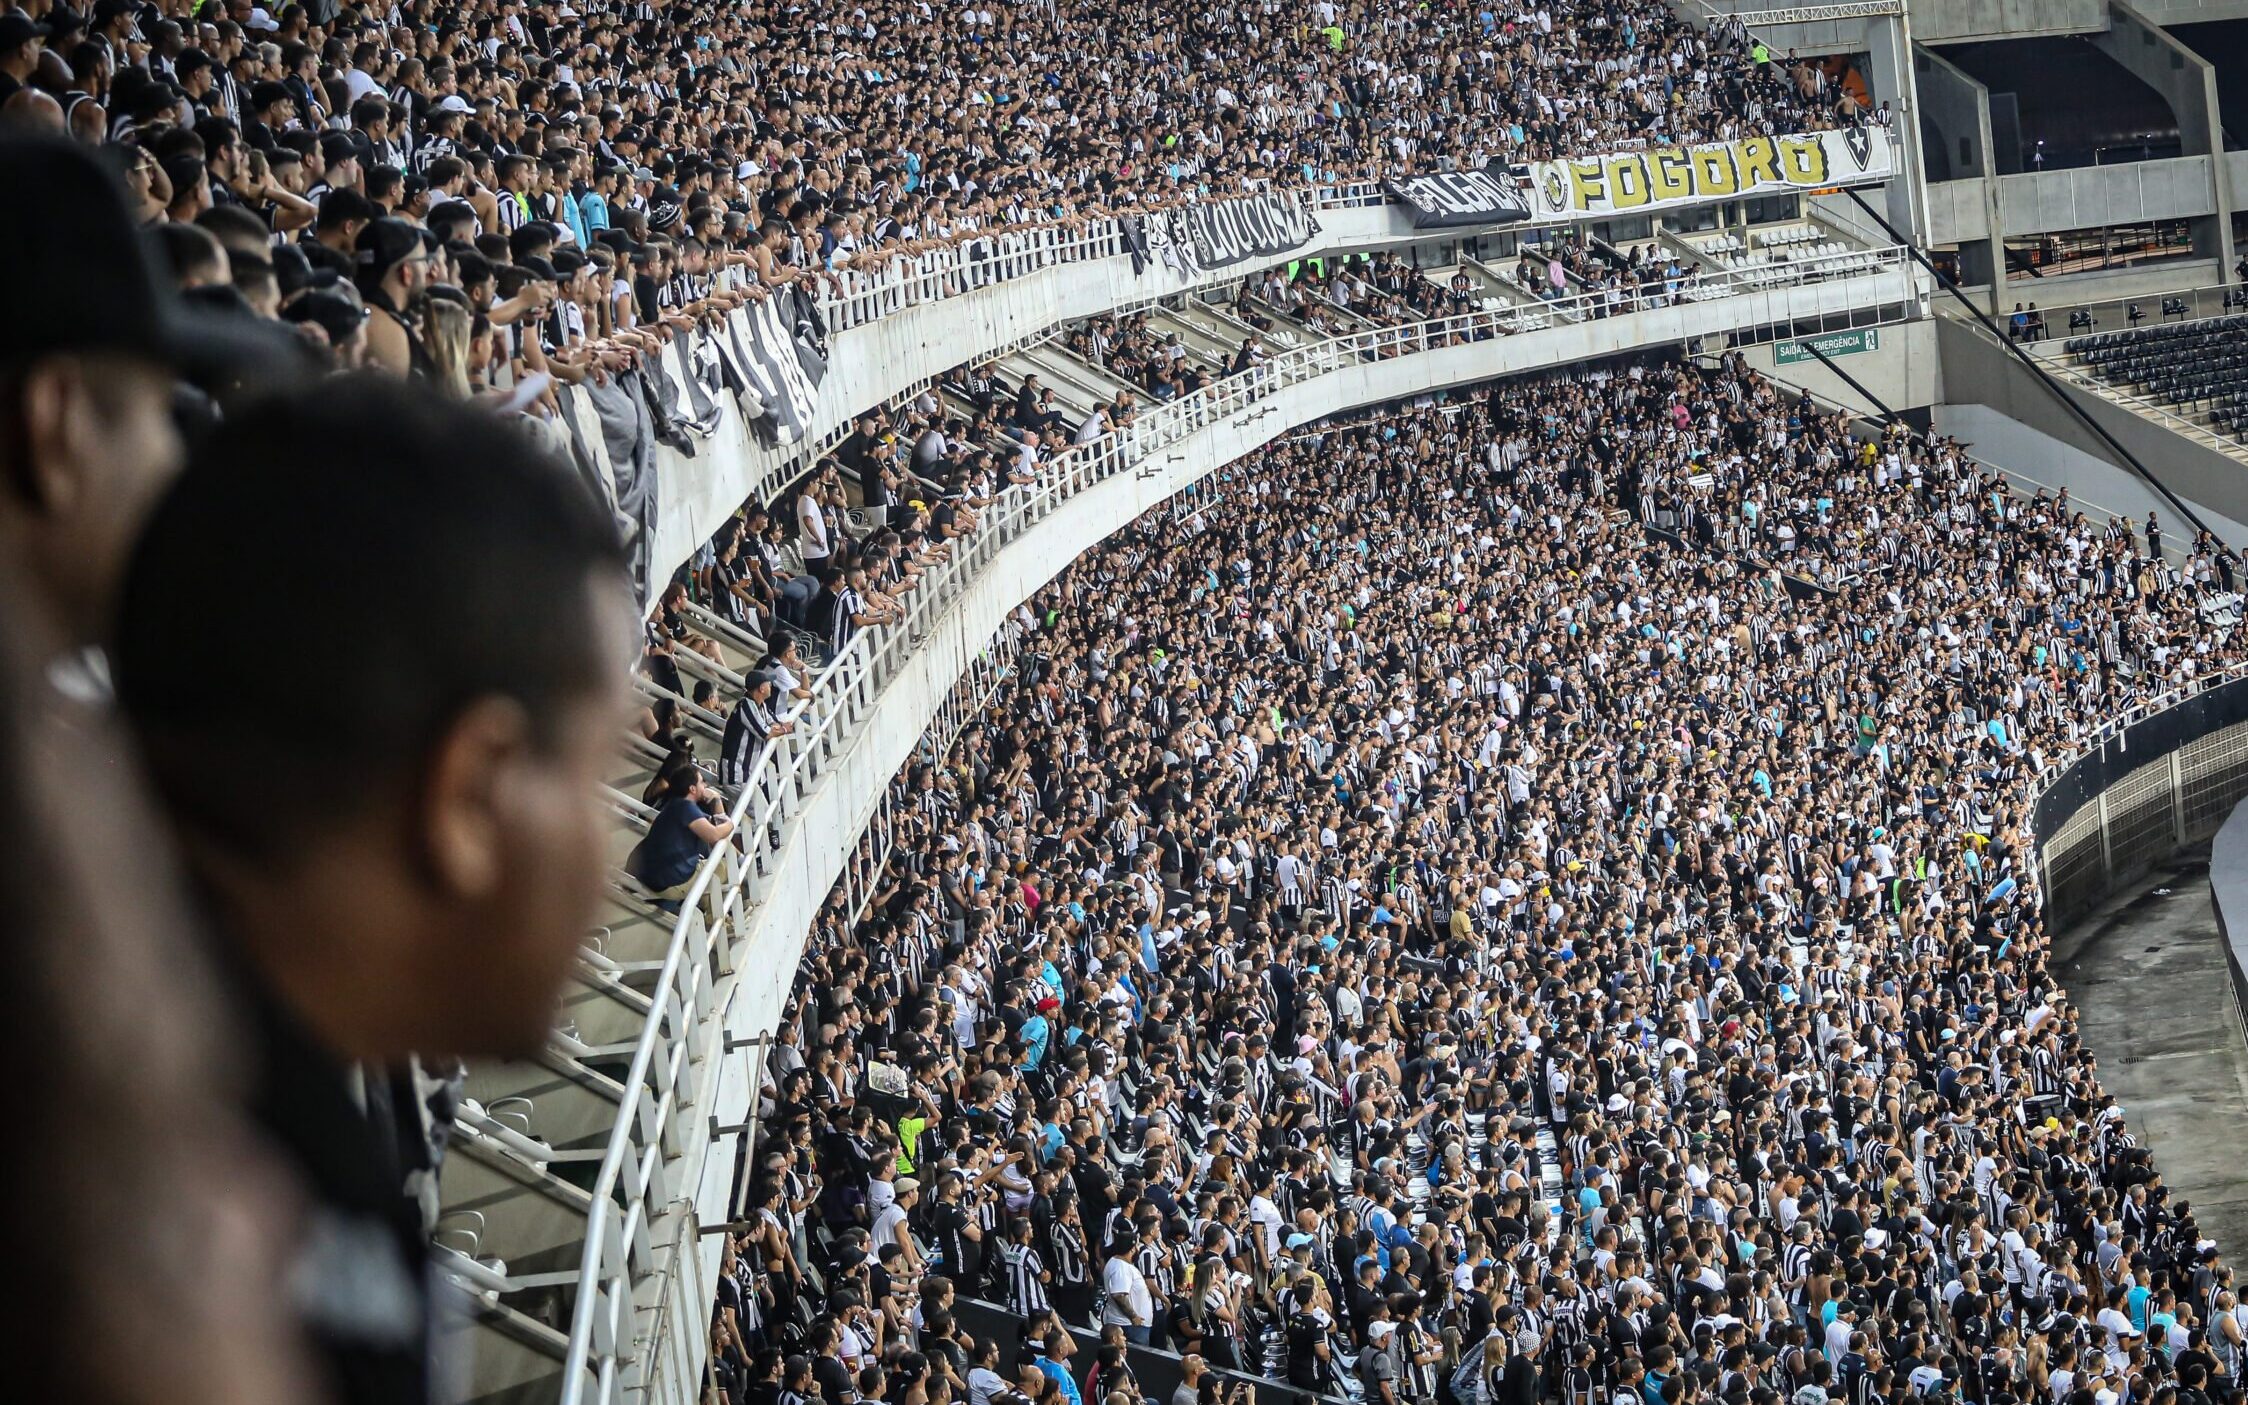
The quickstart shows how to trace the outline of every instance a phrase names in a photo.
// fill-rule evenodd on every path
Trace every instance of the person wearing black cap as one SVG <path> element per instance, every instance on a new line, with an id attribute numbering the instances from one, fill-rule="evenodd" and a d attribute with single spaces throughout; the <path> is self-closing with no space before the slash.
<path id="1" fill-rule="evenodd" d="M 310 289 L 290 302 L 282 312 L 283 320 L 294 326 L 314 329 L 325 345 L 330 365 L 337 370 L 354 369 L 364 365 L 370 309 L 352 296 L 347 288 Z"/>
<path id="2" fill-rule="evenodd" d="M 367 363 L 373 368 L 426 380 L 432 370 L 417 328 L 420 298 L 429 282 L 429 254 L 423 243 L 423 232 L 405 220 L 387 217 L 373 220 L 359 236 L 357 286 L 373 312 L 367 332 Z"/>
<path id="3" fill-rule="evenodd" d="M 38 66 L 41 45 L 50 28 L 19 13 L 0 14 L 0 106 L 4 104 L 26 85 Z"/>
<path id="4" fill-rule="evenodd" d="M 0 290 L 0 549 L 48 592 L 75 645 L 96 642 L 106 633 L 115 585 L 134 535 L 152 502 L 180 465 L 181 445 L 172 417 L 173 369 L 213 369 L 238 364 L 263 345 L 250 328 L 188 312 L 156 274 L 111 176 L 84 150 L 58 141 L 0 139 L 0 207 L 38 214 L 0 222 L 0 262 L 22 274 Z"/>
<path id="5" fill-rule="evenodd" d="M 349 133 L 329 131 L 319 135 L 318 148 L 323 164 L 321 181 L 308 195 L 317 205 L 332 191 L 351 190 L 363 193 L 362 185 L 363 169 L 358 148 Z"/>
<path id="6" fill-rule="evenodd" d="M 242 125 L 244 138 L 252 147 L 269 152 L 277 146 L 276 135 L 295 115 L 295 99 L 290 89 L 282 82 L 266 80 L 255 83 L 250 89 L 247 113 Z"/>

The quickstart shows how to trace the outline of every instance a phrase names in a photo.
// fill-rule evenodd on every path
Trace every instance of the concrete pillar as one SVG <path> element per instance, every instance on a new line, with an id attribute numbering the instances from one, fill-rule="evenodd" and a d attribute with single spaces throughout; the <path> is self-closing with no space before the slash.
<path id="1" fill-rule="evenodd" d="M 2087 40 L 2161 95 L 2177 119 L 2183 155 L 2210 157 L 2213 215 L 2190 222 L 2195 257 L 2215 260 L 2221 270 L 2229 270 L 2233 261 L 2230 214 L 2231 190 L 2225 163 L 2220 105 L 2213 67 L 2124 0 L 2110 0 L 2108 31 L 2087 36 Z"/>
<path id="2" fill-rule="evenodd" d="M 1866 32 L 1868 57 L 1866 75 L 1873 104 L 1889 103 L 1899 144 L 1900 175 L 1886 186 L 1886 218 L 1924 246 L 1931 226 L 1923 187 L 1920 120 L 1921 110 L 1908 17 L 1901 8 L 1897 14 L 1868 18 Z"/>
<path id="3" fill-rule="evenodd" d="M 2182 848 L 2187 841 L 2184 785 L 2180 750 L 2172 750 L 2168 757 L 2169 787 L 2172 816 L 2173 844 Z"/>
<path id="4" fill-rule="evenodd" d="M 2004 249 L 1989 91 L 1987 87 L 1924 45 L 1914 50 L 1914 65 L 1921 105 L 1920 133 L 1931 179 L 1978 181 L 1984 218 L 1983 237 L 1961 242 L 1962 284 L 1987 286 L 1986 311 L 1999 313 L 2004 288 Z"/>

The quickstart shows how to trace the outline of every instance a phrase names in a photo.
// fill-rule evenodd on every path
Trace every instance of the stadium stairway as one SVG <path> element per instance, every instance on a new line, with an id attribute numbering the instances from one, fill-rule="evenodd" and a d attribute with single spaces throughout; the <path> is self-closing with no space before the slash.
<path id="1" fill-rule="evenodd" d="M 1526 330 L 1536 330 L 1551 324 L 1546 301 L 1514 279 L 1509 270 L 1463 255 L 1461 263 L 1505 303 L 1518 308 L 1539 310 L 1536 316 L 1526 319 Z M 1582 319 L 1575 312 L 1562 312 L 1562 316 L 1573 321 Z"/>
<path id="2" fill-rule="evenodd" d="M 625 1097 L 621 1082 L 648 1017 L 675 920 L 652 903 L 622 865 L 654 813 L 639 798 L 662 759 L 654 744 L 633 736 L 621 746 L 605 778 L 606 799 L 618 820 L 609 833 L 609 885 L 568 981 L 555 1034 L 542 1054 L 527 1060 L 475 1063 L 456 1079 L 457 1120 L 435 1187 L 437 1269 L 454 1283 L 467 1307 L 444 1323 L 447 1333 L 473 1335 L 474 1347 L 447 1357 L 467 1364 L 469 1376 L 452 1384 L 454 1397 L 489 1405 L 527 1405 L 555 1400 L 582 1255 L 589 1194 Z M 764 642 L 690 604 L 683 615 L 692 641 L 704 642 L 721 656 L 715 661 L 683 645 L 676 655 L 684 679 L 714 680 L 721 706 L 730 708 Z M 723 716 L 676 698 L 682 731 L 706 767 L 717 757 Z M 637 685 L 644 704 L 669 696 L 643 678 Z"/>

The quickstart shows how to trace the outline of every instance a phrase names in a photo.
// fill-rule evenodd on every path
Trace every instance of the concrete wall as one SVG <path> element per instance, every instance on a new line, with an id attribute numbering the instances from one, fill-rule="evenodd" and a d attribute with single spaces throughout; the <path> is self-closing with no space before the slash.
<path id="1" fill-rule="evenodd" d="M 2248 18 L 2248 0 L 2140 0 L 2135 6 L 2146 18 L 2155 23 L 2166 26 Z"/>
<path id="2" fill-rule="evenodd" d="M 2150 511 L 2175 517 L 2175 509 L 2138 475 L 1984 405 L 1949 401 L 1934 408 L 1934 430 L 1961 440 L 1976 458 L 2030 482 L 2052 489 L 2068 489 L 2072 499 L 2101 522 L 2121 515 L 2142 523 Z M 2248 527 L 2204 503 L 2194 502 L 2195 511 L 2223 541 L 2237 548 L 2248 546 Z M 2175 535 L 2165 549 L 2191 544 L 2190 539 Z"/>
<path id="3" fill-rule="evenodd" d="M 1715 15 L 1739 14 L 1747 18 L 1758 36 L 1780 53 L 1792 48 L 1804 55 L 1850 53 L 1866 49 L 1869 30 L 1878 23 L 1893 22 L 1877 15 L 1836 14 L 1783 22 L 1768 17 L 1791 13 L 1766 0 L 1694 0 L 1673 7 L 1698 24 Z"/>
<path id="4" fill-rule="evenodd" d="M 2005 175 L 1996 180 L 2003 233 L 2016 237 L 2053 232 L 2181 218 L 2195 219 L 2212 215 L 2217 208 L 2212 157 L 2201 155 Z"/>
<path id="5" fill-rule="evenodd" d="M 2124 0 L 2109 0 L 2109 25 L 2089 41 L 2164 98 L 2177 120 L 2183 157 L 2217 157 L 2224 151 L 2219 99 L 2213 67 Z M 2225 163 L 2213 159 L 2206 168 L 2211 194 L 2204 214 L 2192 222 L 2196 255 L 2231 265 L 2231 185 Z"/>
<path id="6" fill-rule="evenodd" d="M 2219 829 L 2212 843 L 2210 878 L 2213 904 L 2225 944 L 2226 964 L 2232 988 L 2233 999 L 2244 1023 L 2248 1023 L 2248 803 L 2233 810 Z"/>
<path id="7" fill-rule="evenodd" d="M 1992 180 L 1977 177 L 1936 181 L 1929 186 L 1932 243 L 1947 244 L 1990 239 L 1997 235 L 2020 237 L 2086 228 L 2210 216 L 2217 207 L 2211 157 L 2199 156 L 2005 175 Z M 1946 144 L 1952 155 L 1957 155 L 1956 137 Z"/>
<path id="8" fill-rule="evenodd" d="M 2248 153 L 2225 153 L 2214 67 L 2166 32 L 2138 6 L 2110 0 L 2104 26 L 2087 30 L 2088 41 L 2165 99 L 2178 125 L 2183 154 L 2176 158 L 2081 168 L 1995 174 L 2006 167 L 1995 150 L 1991 95 L 1981 84 L 1925 47 L 1915 52 L 1919 129 L 1930 169 L 1943 177 L 1927 185 L 1929 243 L 1961 246 L 1963 284 L 1981 289 L 1987 311 L 2008 295 L 2003 274 L 2005 238 L 2164 220 L 2187 221 L 2196 259 L 2229 270 L 2233 257 L 2230 213 L 2248 193 Z M 1951 5 L 1913 6 L 1913 35 L 1922 42 L 1938 42 Z M 2059 0 L 2023 0 L 2028 9 L 2059 12 Z M 2004 7 L 2008 0 L 1978 0 L 1967 8 Z M 1986 36 L 2000 38 L 2045 31 L 2033 24 L 2016 33 Z M 2170 274 L 2164 286 L 2181 287 Z M 1933 33 L 1924 13 L 1938 21 Z"/>
<path id="9" fill-rule="evenodd" d="M 659 580 L 690 557 L 744 501 L 776 495 L 804 466 L 807 448 L 846 428 L 860 411 L 896 398 L 968 359 L 989 355 L 1069 321 L 1199 286 L 1215 286 L 1286 258 L 1247 261 L 1191 278 L 1159 260 L 1136 273 L 1127 255 L 1042 268 L 956 296 L 898 309 L 869 324 L 840 331 L 831 338 L 829 368 L 818 392 L 813 423 L 801 443 L 766 448 L 748 432 L 727 396 L 720 427 L 689 459 L 665 447 L 657 450 L 657 475 L 663 491 L 656 531 L 654 573 Z M 1303 253 L 1398 246 L 1419 237 L 1396 206 L 1376 206 L 1322 212 L 1320 232 Z"/>
<path id="10" fill-rule="evenodd" d="M 1914 38 L 1925 43 L 1952 43 L 2095 31 L 2105 28 L 2108 21 L 2102 0 L 1908 0 Z"/>
<path id="11" fill-rule="evenodd" d="M 1864 416 L 1878 416 L 1882 406 L 1896 412 L 1933 406 L 1941 398 L 1942 382 L 1934 318 L 1880 328 L 1877 350 L 1831 357 L 1836 367 L 1863 386 L 1878 406 L 1826 365 L 1816 360 L 1778 363 L 1779 342 L 1742 348 L 1749 366 L 1783 384 L 1809 391 L 1814 397 Z"/>
<path id="12" fill-rule="evenodd" d="M 1927 47 L 1917 47 L 1914 56 L 1923 156 L 1929 172 L 1943 171 L 1945 179 L 1928 181 L 1925 198 L 1929 211 L 1928 243 L 1960 245 L 1963 282 L 1994 287 L 2003 283 L 2004 258 L 1999 211 L 1990 94 L 1986 86 Z"/>
<path id="13" fill-rule="evenodd" d="M 2155 263 L 2014 281 L 2006 287 L 2004 309 L 2010 309 L 2014 300 L 2034 300 L 2047 310 L 2106 301 L 2151 297 L 2167 292 L 2211 286 L 2223 280 L 2215 262 L 2190 259 L 2171 259 Z M 2103 322 L 2102 331 L 2115 329 Z"/>
<path id="14" fill-rule="evenodd" d="M 2124 459 L 2059 404 L 2041 381 L 1978 329 L 1952 317 L 1936 318 L 1944 401 L 1982 404 L 2111 464 L 2127 468 Z M 2181 496 L 2238 521 L 2248 521 L 2248 474 L 2239 461 L 2185 438 L 2155 422 L 2088 391 L 2054 381 L 2056 387 Z"/>

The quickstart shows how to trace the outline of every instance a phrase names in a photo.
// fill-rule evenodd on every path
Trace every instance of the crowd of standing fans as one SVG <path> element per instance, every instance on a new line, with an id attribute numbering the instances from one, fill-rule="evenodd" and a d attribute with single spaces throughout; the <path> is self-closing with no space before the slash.
<path id="1" fill-rule="evenodd" d="M 730 1236 L 712 1345 L 734 1399 L 917 1405 L 1143 1400 L 1132 1347 L 1165 1346 L 1187 1357 L 1175 1405 L 1236 1398 L 1245 1375 L 1360 1402 L 1601 1405 L 2218 1405 L 2240 1399 L 2247 1317 L 2229 1268 L 2126 1128 L 2053 981 L 2026 804 L 2029 782 L 2089 722 L 2234 662 L 2231 556 L 2010 490 L 1950 442 L 1895 429 L 1872 439 L 1740 366 L 1659 361 L 1534 378 L 1273 445 L 1194 502 L 1160 509 L 1088 553 L 1016 614 L 1014 673 L 944 755 L 899 777 L 884 868 L 859 912 L 840 889 L 819 915 L 767 1071 L 742 1233 Z"/>
<path id="2" fill-rule="evenodd" d="M 1772 54 L 1732 23 L 1711 32 L 1679 18 L 1663 0 L 1546 0 L 1524 5 L 1270 4 L 1237 13 L 1079 0 L 946 12 L 896 2 L 854 7 L 411 0 L 392 6 L 102 0 L 83 10 L 32 0 L 0 20 L 0 124 L 99 145 L 116 164 L 175 284 L 195 302 L 292 327 L 341 369 L 365 365 L 530 410 L 552 402 L 553 386 L 624 371 L 703 318 L 795 286 L 809 293 L 994 231 L 1064 226 L 1226 193 L 1882 119 L 1822 66 Z"/>

